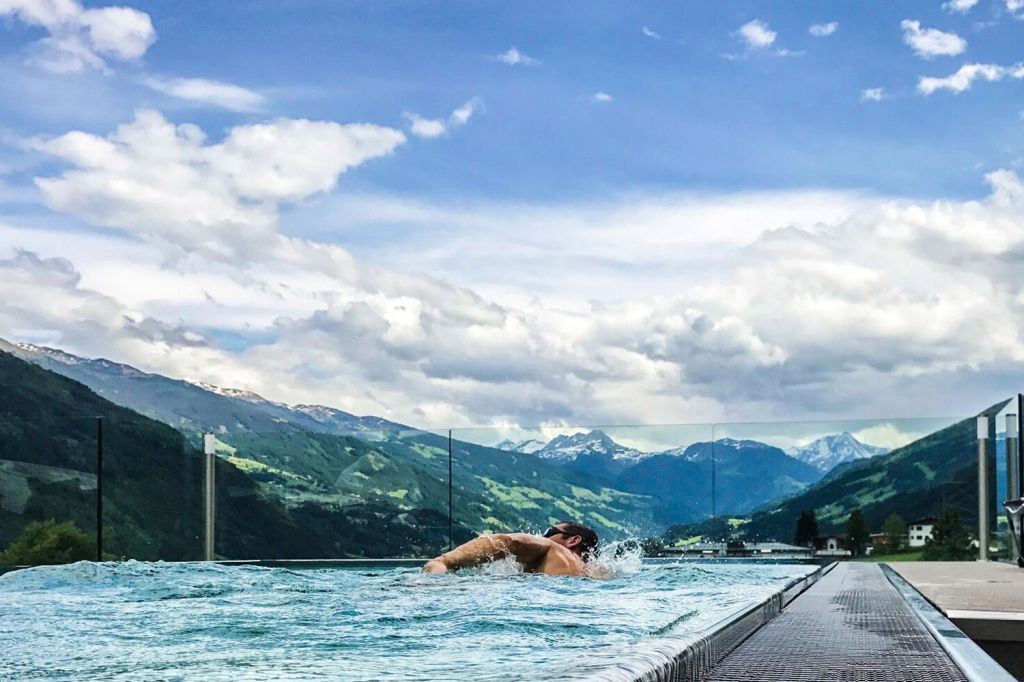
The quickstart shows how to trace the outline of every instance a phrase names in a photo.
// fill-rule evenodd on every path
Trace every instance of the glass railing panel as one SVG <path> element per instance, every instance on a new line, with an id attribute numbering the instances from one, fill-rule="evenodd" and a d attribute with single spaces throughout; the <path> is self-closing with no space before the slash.
<path id="1" fill-rule="evenodd" d="M 33 406 L 33 414 L 26 414 L 24 405 L 0 402 L 0 565 L 32 565 L 96 559 L 97 555 L 98 502 L 97 477 L 97 444 L 98 420 L 92 417 L 68 417 L 58 414 L 43 414 Z"/>
<path id="2" fill-rule="evenodd" d="M 956 509 L 963 526 L 973 521 L 966 508 L 974 497 L 964 478 L 976 460 L 975 423 L 969 419 L 928 418 L 715 424 L 716 463 L 715 490 L 718 508 L 734 527 L 734 537 L 749 542 L 788 544 L 812 549 L 813 556 L 838 558 L 854 555 L 895 556 L 906 560 L 919 557 L 933 522 L 949 509 Z"/>
<path id="3" fill-rule="evenodd" d="M 189 561 L 202 559 L 202 465 L 198 441 L 171 427 L 128 410 L 113 408 L 103 420 L 103 528 L 104 554 L 111 559 Z"/>
<path id="4" fill-rule="evenodd" d="M 381 428 L 336 429 L 329 433 L 308 431 L 285 425 L 278 431 L 237 431 L 215 434 L 216 469 L 216 556 L 230 559 L 421 558 L 435 555 L 447 547 L 449 532 L 448 458 L 447 433 L 408 429 L 382 423 Z"/>
<path id="5" fill-rule="evenodd" d="M 710 425 L 671 425 L 667 426 L 507 427 L 453 430 L 454 477 L 453 484 L 455 526 L 463 539 L 478 533 L 522 531 L 539 532 L 560 521 L 576 521 L 593 528 L 604 541 L 643 540 L 651 546 L 700 541 L 698 526 L 711 515 L 710 465 L 704 452 L 711 439 Z"/>
<path id="6" fill-rule="evenodd" d="M 991 532 L 990 539 L 990 558 L 997 560 L 1015 560 L 1016 556 L 1011 548 L 1007 520 L 1004 513 L 1003 501 L 1007 499 L 1008 485 L 1007 471 L 1008 439 L 1008 418 L 1016 423 L 1016 400 L 1011 400 L 993 416 L 991 426 L 993 437 L 989 447 L 992 475 L 989 495 L 990 509 L 989 527 Z"/>

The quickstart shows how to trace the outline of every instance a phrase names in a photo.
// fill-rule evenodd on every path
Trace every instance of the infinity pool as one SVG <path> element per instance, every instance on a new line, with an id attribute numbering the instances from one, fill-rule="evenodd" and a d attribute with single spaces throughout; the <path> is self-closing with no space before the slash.
<path id="1" fill-rule="evenodd" d="M 239 679 L 454 680 L 626 679 L 616 663 L 643 655 L 645 646 L 702 632 L 739 607 L 755 604 L 816 567 L 806 565 L 643 563 L 638 560 L 612 567 L 618 576 L 604 581 L 519 574 L 509 563 L 453 575 L 424 575 L 416 568 L 293 570 L 194 564 L 84 562 L 68 566 L 27 569 L 0 576 L 0 679 L 92 679 L 235 680 Z"/>

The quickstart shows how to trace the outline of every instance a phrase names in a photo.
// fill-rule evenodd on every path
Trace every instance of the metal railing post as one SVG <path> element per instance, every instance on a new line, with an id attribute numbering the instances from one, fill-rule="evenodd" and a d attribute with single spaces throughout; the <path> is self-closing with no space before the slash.
<path id="1" fill-rule="evenodd" d="M 453 539 L 453 482 L 452 478 L 453 472 L 453 450 L 452 431 L 450 428 L 448 431 L 448 551 L 452 550 L 454 546 Z"/>
<path id="2" fill-rule="evenodd" d="M 1019 461 L 1018 456 L 1018 414 L 1006 414 L 1006 470 L 1007 482 L 1006 499 L 1017 499 L 1021 497 Z"/>
<path id="3" fill-rule="evenodd" d="M 203 559 L 211 562 L 215 557 L 215 452 L 216 443 L 214 434 L 204 433 L 203 438 L 205 469 L 204 502 L 205 515 L 204 534 L 204 546 Z"/>
<path id="4" fill-rule="evenodd" d="M 979 516 L 978 523 L 979 561 L 987 561 L 988 557 L 990 504 L 989 499 L 988 452 L 989 432 L 989 418 L 985 416 L 979 416 L 977 422 L 978 452 L 978 506 Z"/>
<path id="5" fill-rule="evenodd" d="M 97 482 L 96 495 L 96 562 L 103 562 L 103 451 L 104 447 L 103 442 L 103 417 L 97 417 L 96 422 L 96 478 Z"/>

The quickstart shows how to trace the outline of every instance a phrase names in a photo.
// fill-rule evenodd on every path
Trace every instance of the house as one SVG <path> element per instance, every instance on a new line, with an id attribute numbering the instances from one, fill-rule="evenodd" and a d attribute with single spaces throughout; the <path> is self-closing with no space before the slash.
<path id="1" fill-rule="evenodd" d="M 927 540 L 932 539 L 933 529 L 936 522 L 936 517 L 925 517 L 908 523 L 907 527 L 908 547 L 913 548 L 924 547 Z"/>
<path id="2" fill-rule="evenodd" d="M 846 535 L 833 534 L 818 537 L 816 543 L 817 551 L 815 551 L 814 556 L 823 557 L 847 557 L 851 556 L 851 552 L 846 548 Z"/>

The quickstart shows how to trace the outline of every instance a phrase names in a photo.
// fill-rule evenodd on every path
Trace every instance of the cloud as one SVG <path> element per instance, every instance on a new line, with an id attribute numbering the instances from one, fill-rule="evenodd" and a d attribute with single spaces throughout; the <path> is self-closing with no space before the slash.
<path id="1" fill-rule="evenodd" d="M 915 54 L 925 59 L 931 59 L 938 56 L 953 56 L 963 53 L 967 47 L 967 42 L 958 35 L 941 31 L 937 29 L 926 28 L 922 29 L 919 21 L 911 20 L 903 20 L 900 25 L 904 32 L 904 42 L 914 50 Z"/>
<path id="2" fill-rule="evenodd" d="M 660 34 L 650 29 L 646 25 L 642 27 L 642 31 L 643 35 L 653 39 L 659 40 L 663 37 Z"/>
<path id="3" fill-rule="evenodd" d="M 774 45 L 778 34 L 771 29 L 767 23 L 758 19 L 754 19 L 740 27 L 732 34 L 745 44 L 746 50 L 745 54 L 734 54 L 728 53 L 721 55 L 725 58 L 734 61 L 742 60 L 752 53 L 770 54 L 781 57 L 793 57 L 802 56 L 805 52 L 791 50 L 781 47 L 769 51 L 766 49 Z"/>
<path id="4" fill-rule="evenodd" d="M 938 90 L 948 90 L 956 94 L 969 90 L 975 80 L 984 80 L 990 82 L 998 81 L 1004 78 L 1020 79 L 1024 78 L 1024 63 L 1019 63 L 1012 66 L 1004 66 L 993 64 L 968 64 L 963 66 L 954 73 L 944 78 L 932 77 L 920 77 L 918 84 L 918 91 L 928 96 Z"/>
<path id="5" fill-rule="evenodd" d="M 402 115 L 409 121 L 411 133 L 419 137 L 428 138 L 435 138 L 443 135 L 453 128 L 461 127 L 467 123 L 474 114 L 482 105 L 482 100 L 475 97 L 453 111 L 447 119 L 426 119 L 415 113 L 407 112 Z"/>
<path id="6" fill-rule="evenodd" d="M 978 0 L 950 0 L 942 5 L 943 8 L 952 13 L 966 13 L 977 4 Z"/>
<path id="7" fill-rule="evenodd" d="M 110 230 L 79 233 L 0 226 L 0 328 L 24 339 L 46 339 L 73 352 L 109 356 L 149 370 L 260 391 L 275 400 L 328 403 L 359 414 L 379 414 L 425 427 L 477 423 L 652 423 L 752 417 L 966 412 L 1024 380 L 1024 299 L 1018 278 L 1024 244 L 1024 183 L 1010 170 L 987 175 L 991 191 L 982 199 L 922 201 L 834 191 L 627 195 L 569 204 L 419 204 L 395 197 L 369 198 L 340 192 L 323 198 L 335 243 L 359 225 L 394 237 L 371 263 L 339 246 L 294 236 L 301 226 L 291 222 L 282 232 L 277 207 L 333 188 L 342 172 L 397 149 L 402 133 L 384 127 L 287 120 L 233 128 L 213 143 L 195 126 L 171 124 L 155 111 L 142 113 L 107 136 L 77 132 L 35 142 L 68 167 L 37 180 L 52 209 Z M 216 338 L 231 333 L 245 342 L 219 345 Z"/>
<path id="8" fill-rule="evenodd" d="M 504 53 L 495 55 L 491 58 L 512 66 L 520 65 L 525 66 L 537 66 L 541 64 L 540 60 L 533 58 L 521 52 L 514 46 Z"/>
<path id="9" fill-rule="evenodd" d="M 812 25 L 808 28 L 808 32 L 815 37 L 826 37 L 835 33 L 838 28 L 839 23 L 834 21 L 826 23 Z"/>
<path id="10" fill-rule="evenodd" d="M 1020 12 L 1024 9 L 1024 0 L 1005 0 L 1005 4 L 1007 11 L 1017 18 L 1021 18 Z"/>
<path id="11" fill-rule="evenodd" d="M 277 204 L 296 201 L 332 189 L 342 173 L 370 159 L 389 154 L 406 140 L 400 131 L 373 125 L 287 119 L 235 127 L 217 144 L 206 144 L 205 134 L 195 125 L 170 123 L 158 111 L 144 110 L 105 138 L 80 131 L 35 141 L 35 148 L 66 162 L 71 168 L 56 176 L 35 179 L 49 207 L 78 216 L 94 224 L 125 230 L 165 242 L 171 249 L 199 250 L 225 259 L 263 247 L 277 231 Z"/>
<path id="12" fill-rule="evenodd" d="M 885 88 L 879 87 L 862 90 L 861 95 L 862 101 L 880 101 L 886 98 Z"/>
<path id="13" fill-rule="evenodd" d="M 32 45 L 29 62 L 54 73 L 77 73 L 90 68 L 106 70 L 106 58 L 129 61 L 141 58 L 156 39 L 156 34 L 148 14 L 132 8 L 117 6 L 86 9 L 76 0 L 0 0 L 0 16 L 14 17 L 26 24 L 43 28 L 49 35 Z"/>
<path id="14" fill-rule="evenodd" d="M 591 96 L 591 100 L 597 102 L 604 103 L 613 101 L 613 97 L 609 94 L 602 91 L 598 91 Z"/>
<path id="15" fill-rule="evenodd" d="M 213 80 L 197 78 L 170 78 L 148 77 L 143 79 L 143 84 L 159 92 L 188 101 L 243 112 L 255 112 L 263 108 L 266 100 L 262 95 L 237 85 Z"/>
<path id="16" fill-rule="evenodd" d="M 414 113 L 407 112 L 403 114 L 410 124 L 410 130 L 415 136 L 426 138 L 434 138 L 443 135 L 447 130 L 447 126 L 445 120 L 441 119 L 426 119 Z"/>
<path id="17" fill-rule="evenodd" d="M 758 19 L 754 19 L 741 26 L 737 29 L 736 34 L 746 45 L 750 49 L 756 49 L 765 48 L 771 45 L 775 42 L 777 36 L 776 32 L 771 30 L 768 24 Z"/>

